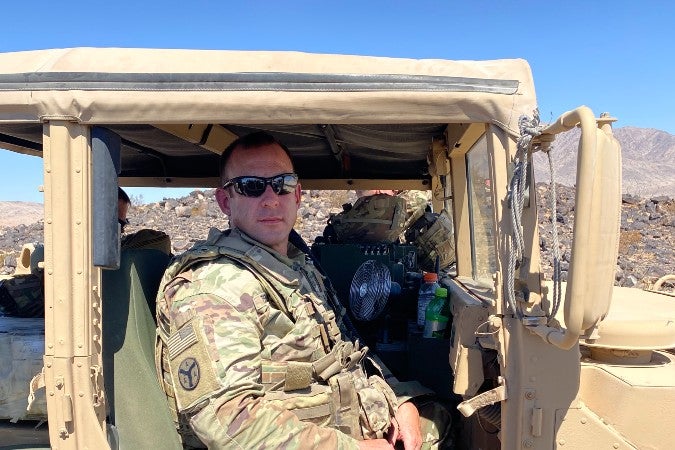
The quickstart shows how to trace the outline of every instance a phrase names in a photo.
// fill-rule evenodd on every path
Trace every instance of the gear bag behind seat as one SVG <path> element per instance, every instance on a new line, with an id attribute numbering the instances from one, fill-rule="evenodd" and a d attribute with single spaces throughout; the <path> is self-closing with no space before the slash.
<path id="1" fill-rule="evenodd" d="M 455 253 L 454 230 L 452 219 L 445 209 L 438 213 L 425 212 L 405 233 L 406 242 L 414 244 L 418 249 L 418 262 L 421 268 L 426 271 L 435 271 L 436 260 L 438 259 L 440 269 L 444 269 L 455 261 Z"/>
<path id="2" fill-rule="evenodd" d="M 333 228 L 338 242 L 348 243 L 388 243 L 395 242 L 403 231 L 406 217 L 406 201 L 401 197 L 384 194 L 377 194 L 359 198 L 351 208 L 347 207 L 344 211 L 330 218 L 329 223 Z"/>

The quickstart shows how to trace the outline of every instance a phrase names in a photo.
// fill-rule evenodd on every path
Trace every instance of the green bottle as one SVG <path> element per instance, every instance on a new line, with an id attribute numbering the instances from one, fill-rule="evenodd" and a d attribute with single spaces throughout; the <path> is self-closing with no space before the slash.
<path id="1" fill-rule="evenodd" d="M 423 336 L 429 338 L 443 338 L 448 324 L 450 314 L 449 307 L 449 303 L 447 297 L 447 289 L 440 287 L 436 289 L 434 297 L 426 308 L 425 317 L 425 325 L 423 333 Z"/>

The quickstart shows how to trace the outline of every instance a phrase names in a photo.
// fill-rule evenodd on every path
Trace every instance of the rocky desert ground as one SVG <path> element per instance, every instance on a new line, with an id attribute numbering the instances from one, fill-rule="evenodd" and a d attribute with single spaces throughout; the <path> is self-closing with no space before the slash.
<path id="1" fill-rule="evenodd" d="M 675 199 L 665 196 L 641 197 L 625 194 L 623 198 L 621 224 L 621 234 L 616 272 L 616 285 L 650 289 L 657 279 L 667 274 L 675 274 Z M 179 253 L 190 247 L 196 241 L 205 237 L 210 227 L 227 228 L 228 223 L 216 204 L 212 190 L 194 191 L 188 196 L 176 199 L 166 199 L 160 202 L 134 205 L 130 212 L 130 225 L 126 232 L 132 232 L 141 228 L 151 228 L 163 230 L 171 236 L 174 253 Z M 551 233 L 554 220 L 557 225 L 562 259 L 562 276 L 564 281 L 569 266 L 574 214 L 574 189 L 556 184 L 557 198 L 557 215 L 552 217 L 548 198 L 549 184 L 538 184 L 537 191 L 539 210 L 540 246 L 542 253 L 542 268 L 550 278 L 552 261 L 551 253 L 553 242 Z M 13 272 L 16 262 L 16 257 L 24 243 L 43 241 L 43 222 L 35 220 L 36 207 L 39 213 L 42 205 L 36 203 L 29 209 L 26 204 L 15 207 L 17 202 L 0 202 L 0 216 L 5 218 L 0 224 L 0 272 L 4 274 Z M 342 203 L 355 201 L 354 191 L 303 191 L 303 204 L 300 208 L 297 229 L 308 242 L 312 242 L 315 236 L 321 235 L 330 213 L 340 212 Z"/>

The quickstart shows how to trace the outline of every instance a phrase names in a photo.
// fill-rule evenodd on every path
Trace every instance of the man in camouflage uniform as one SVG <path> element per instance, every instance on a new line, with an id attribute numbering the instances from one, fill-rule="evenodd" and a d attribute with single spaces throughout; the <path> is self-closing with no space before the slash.
<path id="1" fill-rule="evenodd" d="M 131 206 L 131 200 L 127 193 L 120 187 L 118 187 L 118 221 L 122 234 L 120 243 L 121 251 L 135 249 L 156 249 L 162 251 L 168 255 L 171 255 L 171 243 L 169 235 L 161 231 L 146 228 L 140 229 L 133 233 L 124 234 L 126 226 L 129 225 L 128 213 Z"/>
<path id="2" fill-rule="evenodd" d="M 158 340 L 157 357 L 160 380 L 179 419 L 209 448 L 391 448 L 400 440 L 408 450 L 438 444 L 447 430 L 448 421 L 436 424 L 426 418 L 439 415 L 437 409 L 421 408 L 423 419 L 411 399 L 411 391 L 393 378 L 387 382 L 398 390 L 397 395 L 385 381 L 378 365 L 365 356 L 366 349 L 347 339 L 335 314 L 322 277 L 315 269 L 309 257 L 288 241 L 302 196 L 287 149 L 267 134 L 258 133 L 236 140 L 221 156 L 221 176 L 224 186 L 216 191 L 217 202 L 230 219 L 231 231 L 211 230 L 207 241 L 173 260 L 162 281 L 157 299 Z"/>

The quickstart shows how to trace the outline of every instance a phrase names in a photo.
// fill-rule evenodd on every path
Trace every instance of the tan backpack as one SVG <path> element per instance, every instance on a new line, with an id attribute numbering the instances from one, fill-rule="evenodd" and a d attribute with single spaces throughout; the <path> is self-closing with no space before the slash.
<path id="1" fill-rule="evenodd" d="M 439 268 L 442 269 L 455 262 L 455 247 L 453 226 L 451 218 L 444 209 L 439 214 L 427 212 L 414 223 L 405 233 L 406 242 L 414 244 L 418 249 L 418 263 L 423 270 L 430 271 L 435 271 L 435 265 L 437 257 L 439 261 Z"/>
<path id="2" fill-rule="evenodd" d="M 346 207 L 344 211 L 331 217 L 328 222 L 333 228 L 338 242 L 347 243 L 388 243 L 395 242 L 404 229 L 406 218 L 406 201 L 401 197 L 384 194 L 377 194 L 359 198 L 351 208 Z"/>

